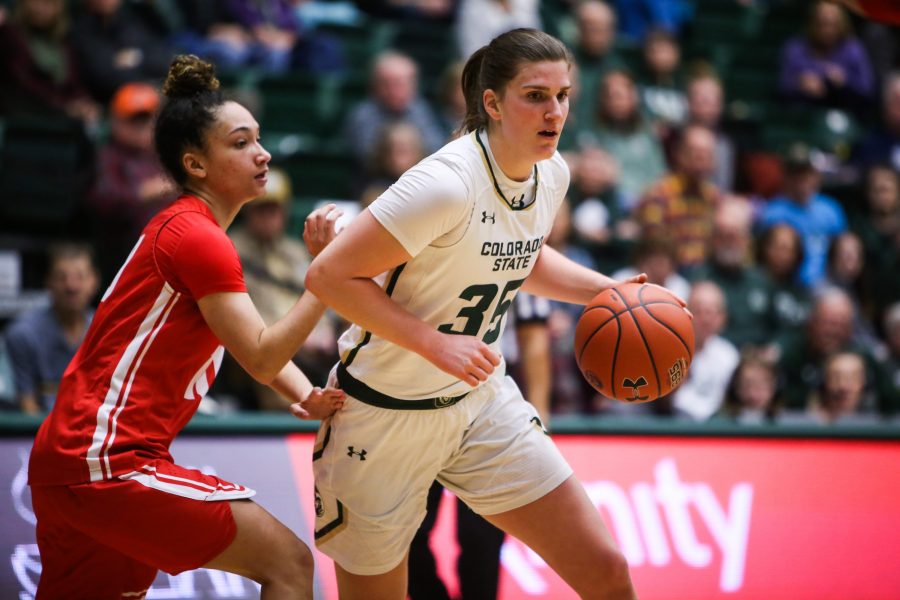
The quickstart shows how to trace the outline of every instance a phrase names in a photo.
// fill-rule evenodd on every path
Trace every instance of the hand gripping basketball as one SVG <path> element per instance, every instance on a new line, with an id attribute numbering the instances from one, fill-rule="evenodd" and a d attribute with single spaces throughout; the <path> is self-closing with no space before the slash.
<path id="1" fill-rule="evenodd" d="M 652 401 L 673 391 L 684 381 L 694 353 L 694 333 L 691 316 L 681 300 L 660 286 L 637 283 L 622 283 L 600 293 L 586 306 L 577 324 L 574 350 L 578 366 L 589 383 L 604 396 L 628 403 L 639 403 Z"/>

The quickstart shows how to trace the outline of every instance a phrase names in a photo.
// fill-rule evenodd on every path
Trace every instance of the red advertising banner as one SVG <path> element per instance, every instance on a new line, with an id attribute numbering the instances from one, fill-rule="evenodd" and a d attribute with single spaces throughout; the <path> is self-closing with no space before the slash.
<path id="1" fill-rule="evenodd" d="M 629 562 L 639 597 L 645 600 L 702 600 L 711 598 L 817 600 L 894 600 L 900 597 L 900 442 L 737 438 L 555 436 L 557 442 L 608 525 Z M 543 598 L 562 600 L 578 598 L 533 552 L 516 540 L 508 539 L 502 553 L 501 600 Z M 453 571 L 458 549 L 453 538 L 454 502 L 444 501 L 432 541 L 441 574 L 452 591 L 457 587 Z M 312 524 L 311 471 L 312 435 L 289 436 L 288 445 L 307 518 Z M 337 598 L 330 561 L 319 553 L 316 564 L 328 598 Z"/>

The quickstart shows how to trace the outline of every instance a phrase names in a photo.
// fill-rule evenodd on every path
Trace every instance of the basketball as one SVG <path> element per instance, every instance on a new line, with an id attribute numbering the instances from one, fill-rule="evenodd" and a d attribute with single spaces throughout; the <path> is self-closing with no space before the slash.
<path id="1" fill-rule="evenodd" d="M 597 295 L 585 308 L 577 323 L 574 349 L 577 363 L 587 381 L 603 396 L 627 403 L 640 403 L 652 401 L 671 392 L 679 386 L 687 375 L 694 351 L 694 331 L 690 316 L 673 294 L 658 286 L 634 283 L 624 283 L 604 291 Z"/>

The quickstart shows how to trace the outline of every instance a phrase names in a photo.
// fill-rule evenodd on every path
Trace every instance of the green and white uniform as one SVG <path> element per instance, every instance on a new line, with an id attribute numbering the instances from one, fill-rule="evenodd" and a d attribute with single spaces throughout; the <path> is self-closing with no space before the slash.
<path id="1" fill-rule="evenodd" d="M 418 355 L 353 325 L 339 340 L 341 360 L 333 376 L 349 396 L 344 409 L 321 425 L 314 460 L 317 516 L 316 539 L 318 547 L 351 573 L 370 575 L 386 572 L 400 563 L 425 513 L 425 495 L 435 477 L 481 514 L 495 514 L 516 508 L 542 497 L 569 477 L 572 471 L 543 430 L 534 408 L 526 402 L 502 365 L 476 389 L 442 371 Z M 484 132 L 457 139 L 409 170 L 369 208 L 373 216 L 393 235 L 413 258 L 385 274 L 382 285 L 392 300 L 444 333 L 477 336 L 499 353 L 506 312 L 534 265 L 569 185 L 569 171 L 559 154 L 537 164 L 527 182 L 510 181 L 495 164 Z"/>

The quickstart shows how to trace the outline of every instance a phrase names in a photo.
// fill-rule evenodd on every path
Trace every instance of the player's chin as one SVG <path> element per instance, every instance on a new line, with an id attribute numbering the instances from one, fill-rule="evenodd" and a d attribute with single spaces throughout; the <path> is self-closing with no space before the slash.
<path id="1" fill-rule="evenodd" d="M 549 158 L 556 152 L 559 140 L 559 136 L 558 134 L 554 136 L 540 135 L 538 136 L 537 153 L 541 155 L 542 158 Z"/>

